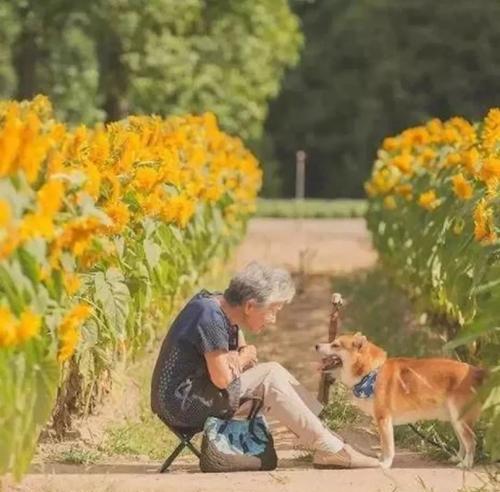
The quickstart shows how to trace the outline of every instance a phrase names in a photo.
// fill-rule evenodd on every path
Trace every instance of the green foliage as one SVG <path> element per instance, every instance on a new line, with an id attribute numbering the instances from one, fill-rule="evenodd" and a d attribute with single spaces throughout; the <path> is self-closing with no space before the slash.
<path id="1" fill-rule="evenodd" d="M 500 42 L 500 3 L 495 0 L 472 2 L 468 0 L 426 0 L 412 1 L 390 0 L 317 0 L 295 2 L 295 10 L 302 22 L 305 44 L 300 65 L 285 78 L 280 96 L 270 107 L 270 115 L 266 126 L 269 134 L 264 161 L 277 160 L 283 181 L 282 195 L 292 196 L 294 173 L 288 171 L 298 149 L 308 152 L 307 188 L 309 197 L 359 197 L 363 195 L 362 184 L 369 173 L 375 151 L 384 137 L 434 117 L 446 118 L 458 114 L 470 119 L 476 119 L 490 107 L 500 104 L 499 82 L 500 68 L 497 46 Z"/>
<path id="2" fill-rule="evenodd" d="M 484 388 L 484 394 L 487 394 L 483 407 L 484 415 L 488 420 L 486 448 L 496 462 L 500 459 L 500 366 L 497 366 L 493 371 L 486 388 Z"/>
<path id="3" fill-rule="evenodd" d="M 22 475 L 29 465 L 36 445 L 36 438 L 49 417 L 56 394 L 57 385 L 59 380 L 59 368 L 52 353 L 47 355 L 47 348 L 34 342 L 29 342 L 26 353 L 20 353 L 14 349 L 0 351 L 0 414 L 4 418 L 0 422 L 0 471 L 9 469 L 17 479 Z"/>
<path id="4" fill-rule="evenodd" d="M 126 322 L 129 312 L 130 293 L 124 282 L 124 277 L 121 271 L 115 268 L 109 268 L 105 273 L 101 272 L 97 272 L 94 277 L 95 292 L 94 297 L 95 301 L 101 306 L 103 314 L 110 331 L 114 332 L 117 339 L 122 340 L 125 338 L 125 328 Z"/>
<path id="5" fill-rule="evenodd" d="M 79 464 L 88 465 L 96 463 L 102 458 L 101 453 L 90 449 L 86 449 L 77 445 L 73 445 L 68 449 L 59 454 L 50 457 L 55 461 L 67 464 Z"/>
<path id="6" fill-rule="evenodd" d="M 17 30 L 11 5 L 3 1 L 0 5 L 0 24 L 2 28 L 0 31 L 0 94 L 9 94 L 14 91 L 15 79 L 15 75 L 12 63 L 12 56 L 11 49 L 9 47 L 13 41 Z"/>
<path id="7" fill-rule="evenodd" d="M 292 218 L 341 218 L 362 217 L 366 212 L 367 204 L 365 200 L 350 200 L 346 199 L 340 200 L 329 200 L 309 199 L 305 200 L 277 199 L 259 199 L 257 202 L 257 207 L 256 216 L 261 217 Z"/>
<path id="8" fill-rule="evenodd" d="M 335 384 L 330 395 L 330 403 L 325 407 L 322 418 L 323 418 L 329 427 L 335 431 L 341 429 L 347 425 L 353 425 L 360 421 L 360 412 L 349 400 L 348 390 L 339 384 Z"/>
<path id="9" fill-rule="evenodd" d="M 428 421 L 423 421 L 413 424 L 418 433 L 408 425 L 396 426 L 394 429 L 395 440 L 401 447 L 413 449 L 424 453 L 434 459 L 442 461 L 457 461 L 458 455 L 459 444 L 452 426 L 449 422 L 444 422 L 433 420 Z M 488 427 L 487 418 L 481 418 L 476 424 L 474 429 L 476 437 L 477 443 L 475 454 L 475 464 L 485 464 L 491 462 L 491 456 L 485 446 L 487 442 L 485 438 L 485 432 Z M 421 437 L 425 435 L 425 439 Z"/>
<path id="10" fill-rule="evenodd" d="M 128 113 L 176 114 L 209 111 L 214 112 L 225 130 L 251 140 L 260 137 L 269 99 L 277 95 L 284 69 L 296 62 L 301 41 L 298 20 L 291 12 L 286 0 L 220 0 L 216 2 L 204 0 L 105 0 L 79 3 L 71 0 L 10 0 L 9 4 L 0 6 L 0 22 L 9 28 L 0 34 L 0 97 L 28 98 L 39 92 L 46 94 L 53 100 L 60 118 L 70 122 L 89 123 L 104 119 L 116 121 Z"/>

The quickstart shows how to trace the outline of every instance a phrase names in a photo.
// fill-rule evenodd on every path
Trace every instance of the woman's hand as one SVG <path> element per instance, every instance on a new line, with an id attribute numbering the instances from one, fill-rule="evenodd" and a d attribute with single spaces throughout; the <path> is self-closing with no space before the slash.
<path id="1" fill-rule="evenodd" d="M 222 389 L 227 388 L 232 381 L 240 376 L 240 373 L 256 364 L 257 360 L 257 352 L 255 346 L 251 345 L 245 345 L 237 351 L 217 351 L 205 353 L 205 359 L 207 363 L 210 379 L 218 388 Z"/>
<path id="2" fill-rule="evenodd" d="M 257 362 L 257 351 L 255 345 L 246 345 L 239 348 L 239 354 L 240 366 L 242 371 L 254 366 Z"/>

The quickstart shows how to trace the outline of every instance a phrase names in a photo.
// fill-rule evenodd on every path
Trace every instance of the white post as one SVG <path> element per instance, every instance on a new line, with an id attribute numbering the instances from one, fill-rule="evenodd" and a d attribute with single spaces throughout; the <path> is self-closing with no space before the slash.
<path id="1" fill-rule="evenodd" d="M 305 196 L 305 173 L 306 153 L 302 150 L 296 151 L 296 189 L 295 196 L 296 200 L 303 200 Z"/>
<path id="2" fill-rule="evenodd" d="M 298 150 L 296 153 L 296 178 L 295 201 L 295 208 L 298 218 L 295 222 L 297 227 L 297 239 L 300 245 L 298 255 L 298 274 L 297 291 L 302 292 L 306 286 L 304 284 L 306 275 L 308 250 L 303 231 L 303 220 L 304 210 L 303 212 L 305 193 L 305 175 L 306 153 L 302 150 Z"/>

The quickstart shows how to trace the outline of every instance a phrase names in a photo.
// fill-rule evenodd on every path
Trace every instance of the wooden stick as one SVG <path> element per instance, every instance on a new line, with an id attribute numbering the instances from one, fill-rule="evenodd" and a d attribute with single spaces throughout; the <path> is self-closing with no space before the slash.
<path id="1" fill-rule="evenodd" d="M 331 302 L 332 306 L 330 316 L 328 341 L 331 342 L 336 338 L 339 330 L 340 322 L 340 311 L 344 303 L 342 296 L 338 293 L 333 293 Z M 330 373 L 322 372 L 318 392 L 318 401 L 324 405 L 328 404 L 330 389 L 331 385 L 335 382 L 335 378 Z"/>

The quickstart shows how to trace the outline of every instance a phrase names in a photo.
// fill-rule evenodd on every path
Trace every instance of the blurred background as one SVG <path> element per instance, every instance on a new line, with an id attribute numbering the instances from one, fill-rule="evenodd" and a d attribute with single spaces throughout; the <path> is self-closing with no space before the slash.
<path id="1" fill-rule="evenodd" d="M 3 0 L 0 5 L 0 98 L 30 98 L 38 92 L 49 95 L 61 119 L 77 124 L 116 120 L 128 114 L 154 113 L 163 115 L 214 110 L 224 130 L 242 137 L 260 158 L 265 171 L 263 197 L 292 197 L 295 192 L 295 155 L 299 149 L 307 152 L 306 198 L 355 198 L 363 196 L 362 184 L 370 172 L 376 150 L 382 138 L 434 117 L 447 118 L 456 114 L 475 121 L 484 115 L 487 109 L 500 104 L 500 3 L 496 0 L 404 0 L 95 0 L 81 3 L 74 0 Z"/>

